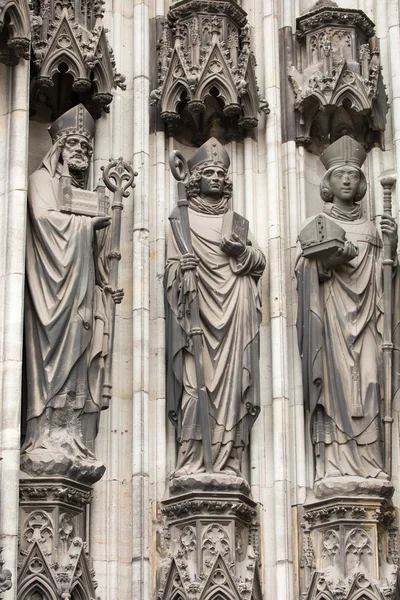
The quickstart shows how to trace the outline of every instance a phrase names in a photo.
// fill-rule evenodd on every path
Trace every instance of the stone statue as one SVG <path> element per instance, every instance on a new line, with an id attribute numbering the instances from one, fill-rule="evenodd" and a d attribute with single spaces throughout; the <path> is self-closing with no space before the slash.
<path id="1" fill-rule="evenodd" d="M 366 490 L 383 485 L 388 476 L 384 469 L 382 449 L 383 437 L 380 409 L 384 390 L 382 371 L 382 337 L 383 319 L 382 240 L 374 224 L 367 219 L 360 202 L 366 192 L 367 184 L 361 167 L 366 157 L 364 149 L 347 135 L 334 142 L 320 157 L 327 171 L 320 185 L 321 196 L 324 201 L 323 213 L 306 221 L 299 236 L 302 248 L 296 267 L 298 287 L 298 338 L 302 364 L 304 399 L 311 418 L 311 434 L 314 447 L 316 491 L 330 486 L 342 491 L 346 491 L 346 482 L 350 477 Z M 392 255 L 395 259 L 397 244 L 397 225 L 390 215 L 382 215 L 381 232 L 389 239 Z"/>
<path id="2" fill-rule="evenodd" d="M 241 458 L 243 449 L 249 442 L 250 430 L 259 413 L 259 327 L 261 316 L 261 306 L 257 283 L 265 268 L 265 257 L 247 230 L 248 222 L 228 208 L 233 186 L 227 176 L 230 161 L 227 152 L 215 138 L 210 138 L 188 162 L 189 178 L 186 188 L 192 252 L 181 254 L 179 238 L 184 227 L 178 207 L 170 216 L 171 230 L 169 234 L 165 278 L 167 321 L 167 376 L 168 414 L 176 428 L 179 444 L 179 454 L 174 479 L 205 474 L 204 437 L 204 425 L 201 421 L 194 344 L 190 331 L 194 310 L 184 310 L 185 304 L 197 296 L 200 318 L 202 363 L 205 385 L 213 473 L 241 477 Z M 187 281 L 188 272 L 196 273 L 194 289 Z"/>
<path id="3" fill-rule="evenodd" d="M 28 190 L 28 223 L 26 269 L 27 277 L 25 319 L 26 360 L 27 374 L 27 426 L 25 442 L 22 449 L 21 468 L 30 475 L 64 475 L 89 484 L 103 476 L 104 466 L 93 456 L 94 441 L 97 434 L 103 394 L 104 371 L 109 351 L 110 293 L 115 303 L 122 302 L 123 290 L 113 290 L 108 284 L 107 246 L 110 217 L 101 212 L 93 216 L 62 208 L 63 194 L 70 201 L 77 194 L 85 195 L 83 200 L 87 204 L 97 193 L 81 192 L 86 188 L 95 124 L 92 118 L 82 104 L 62 115 L 49 129 L 53 144 L 37 171 L 30 176 Z M 62 189 L 62 181 L 70 186 Z"/>

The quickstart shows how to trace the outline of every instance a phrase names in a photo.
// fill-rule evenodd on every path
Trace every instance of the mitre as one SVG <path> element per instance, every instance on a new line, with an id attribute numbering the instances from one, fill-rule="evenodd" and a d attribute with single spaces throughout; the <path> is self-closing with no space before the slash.
<path id="1" fill-rule="evenodd" d="M 200 166 L 204 168 L 208 166 L 221 166 L 226 170 L 229 168 L 230 162 L 229 156 L 225 149 L 215 137 L 212 137 L 205 142 L 188 162 L 188 166 L 191 173 L 196 168 Z"/>
<path id="2" fill-rule="evenodd" d="M 93 138 L 95 130 L 95 123 L 92 117 L 82 103 L 73 107 L 58 118 L 48 129 L 53 142 L 53 143 L 60 137 L 64 135 L 82 135 L 90 141 Z"/>
<path id="3" fill-rule="evenodd" d="M 363 147 L 351 137 L 347 135 L 345 135 L 334 142 L 324 151 L 320 158 L 321 161 L 327 170 L 345 164 L 359 168 L 361 167 L 365 160 L 367 155 Z"/>

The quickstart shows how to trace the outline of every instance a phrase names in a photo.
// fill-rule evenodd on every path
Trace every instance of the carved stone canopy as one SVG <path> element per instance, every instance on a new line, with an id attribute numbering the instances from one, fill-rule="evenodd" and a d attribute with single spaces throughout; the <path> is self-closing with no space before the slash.
<path id="1" fill-rule="evenodd" d="M 255 72 L 255 59 L 250 47 L 249 27 L 245 13 L 235 0 L 179 0 L 172 4 L 167 20 L 162 24 L 158 44 L 158 88 L 151 93 L 151 103 L 159 105 L 168 134 L 185 143 L 193 145 L 200 145 L 211 136 L 217 137 L 222 143 L 234 139 L 241 139 L 257 125 L 259 110 L 269 112 L 267 102 L 260 102 Z"/>
<path id="2" fill-rule="evenodd" d="M 340 9 L 334 1 L 318 1 L 311 11 L 298 18 L 296 36 L 298 45 L 297 64 L 289 69 L 289 77 L 294 95 L 294 108 L 297 112 L 297 142 L 319 155 L 328 145 L 343 135 L 351 135 L 368 150 L 375 145 L 383 146 L 383 133 L 385 129 L 388 104 L 381 71 L 378 42 L 374 35 L 374 23 L 359 9 Z"/>
<path id="3" fill-rule="evenodd" d="M 20 58 L 24 58 L 25 60 L 29 60 L 30 35 L 30 17 L 28 0 L 0 0 L 0 62 L 9 66 L 13 66 L 19 63 Z"/>
<path id="4" fill-rule="evenodd" d="M 125 77 L 117 72 L 114 56 L 106 35 L 107 31 L 102 24 L 104 0 L 89 0 L 49 2 L 48 0 L 32 0 L 31 5 L 32 23 L 33 77 L 31 85 L 31 109 L 35 114 L 42 104 L 50 108 L 52 121 L 75 104 L 82 102 L 96 119 L 104 112 L 108 112 L 112 97 L 112 89 L 118 86 L 123 90 Z"/>

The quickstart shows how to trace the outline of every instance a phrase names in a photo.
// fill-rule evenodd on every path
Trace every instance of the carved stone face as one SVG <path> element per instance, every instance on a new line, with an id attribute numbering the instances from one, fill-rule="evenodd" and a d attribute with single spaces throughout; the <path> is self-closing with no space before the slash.
<path id="1" fill-rule="evenodd" d="M 215 200 L 219 200 L 221 197 L 223 192 L 226 174 L 225 170 L 222 167 L 214 166 L 204 168 L 201 174 L 200 187 L 200 194 L 203 196 L 207 196 Z"/>
<path id="2" fill-rule="evenodd" d="M 336 168 L 332 173 L 329 181 L 332 192 L 335 198 L 345 203 L 353 203 L 355 197 L 357 193 L 360 182 L 360 173 L 355 167 L 344 165 L 343 166 Z"/>
<path id="3" fill-rule="evenodd" d="M 78 135 L 69 135 L 66 140 L 62 152 L 62 159 L 68 163 L 69 170 L 78 171 L 86 171 L 89 166 L 89 155 L 91 148 L 90 144 L 84 136 Z"/>

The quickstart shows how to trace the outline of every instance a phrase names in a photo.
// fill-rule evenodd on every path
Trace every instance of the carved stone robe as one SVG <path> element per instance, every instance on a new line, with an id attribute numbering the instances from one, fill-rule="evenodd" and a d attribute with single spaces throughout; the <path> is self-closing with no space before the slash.
<path id="1" fill-rule="evenodd" d="M 261 306 L 257 283 L 265 267 L 265 257 L 252 240 L 247 252 L 247 257 L 240 265 L 236 258 L 230 257 L 220 249 L 223 214 L 209 214 L 189 209 L 189 213 L 193 250 L 199 261 L 197 272 L 197 285 L 201 323 L 203 334 L 203 358 L 210 419 L 214 471 L 240 474 L 240 456 L 242 448 L 249 443 L 249 432 L 259 413 L 259 326 L 261 318 Z M 201 442 L 202 436 L 198 406 L 196 378 L 192 344 L 189 336 L 190 324 L 184 305 L 192 298 L 196 291 L 188 286 L 180 270 L 180 253 L 172 230 L 169 235 L 165 279 L 167 318 L 167 353 L 168 369 L 167 392 L 169 417 L 177 428 L 180 447 L 176 476 L 204 472 L 203 457 Z M 176 209 L 169 220 L 179 222 L 179 213 Z"/>
<path id="2" fill-rule="evenodd" d="M 361 211 L 350 220 L 347 214 L 335 209 L 335 217 L 329 214 L 334 207 L 327 205 L 323 211 L 346 231 L 346 239 L 359 248 L 359 254 L 354 259 L 325 273 L 318 259 L 307 259 L 300 257 L 297 264 L 298 298 L 298 337 L 302 363 L 304 399 L 311 416 L 311 432 L 316 458 L 316 479 L 332 476 L 344 476 L 377 477 L 383 471 L 381 405 L 384 391 L 382 361 L 383 299 L 382 242 L 375 226 Z"/>
<path id="3" fill-rule="evenodd" d="M 95 283 L 95 268 L 98 281 L 106 276 L 105 262 L 93 253 L 94 235 L 91 217 L 60 213 L 58 195 L 60 174 L 52 173 L 51 161 L 46 161 L 29 179 L 28 198 L 29 214 L 26 263 L 27 281 L 25 314 L 27 381 L 27 433 L 24 448 L 25 452 L 52 446 L 51 438 L 59 428 L 60 444 L 64 440 L 69 453 L 90 456 L 97 430 L 102 401 L 104 365 L 108 352 L 108 321 L 106 300 L 102 286 Z M 107 232 L 101 231 L 97 238 L 98 248 L 104 251 Z M 54 153 L 52 159 L 54 172 Z"/>

